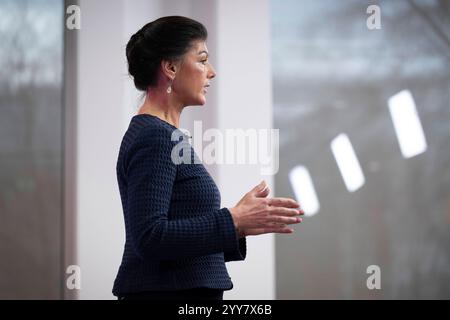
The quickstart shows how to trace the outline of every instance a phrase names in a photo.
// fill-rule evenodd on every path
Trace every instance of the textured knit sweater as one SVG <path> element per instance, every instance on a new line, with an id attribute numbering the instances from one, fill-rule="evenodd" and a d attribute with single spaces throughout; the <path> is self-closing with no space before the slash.
<path id="1" fill-rule="evenodd" d="M 221 197 L 216 184 L 199 159 L 189 142 L 187 136 L 174 126 L 156 116 L 145 114 L 141 114 L 133 117 L 121 143 L 116 170 L 125 223 L 126 238 L 122 260 L 113 288 L 113 294 L 117 296 L 129 293 L 163 290 L 178 290 L 202 287 L 229 290 L 234 287 L 225 265 L 225 261 L 244 260 L 246 255 L 246 238 L 238 238 L 230 212 L 227 208 L 220 208 Z M 186 160 L 186 150 L 191 161 L 172 161 L 173 149 Z"/>

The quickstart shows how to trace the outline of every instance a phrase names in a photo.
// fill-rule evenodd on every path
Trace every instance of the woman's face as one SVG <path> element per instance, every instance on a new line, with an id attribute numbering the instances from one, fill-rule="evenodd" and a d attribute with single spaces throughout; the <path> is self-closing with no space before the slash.
<path id="1" fill-rule="evenodd" d="M 180 69 L 178 71 L 173 82 L 172 87 L 184 105 L 204 105 L 206 101 L 207 86 L 210 86 L 210 81 L 216 74 L 214 69 L 208 59 L 208 52 L 205 41 L 195 41 L 189 51 L 185 55 L 181 63 Z"/>

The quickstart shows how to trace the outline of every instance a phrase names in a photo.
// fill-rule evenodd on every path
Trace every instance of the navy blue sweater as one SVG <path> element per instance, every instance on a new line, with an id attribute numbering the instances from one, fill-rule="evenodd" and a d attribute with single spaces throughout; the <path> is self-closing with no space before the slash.
<path id="1" fill-rule="evenodd" d="M 225 265 L 225 261 L 244 260 L 246 255 L 246 238 L 238 238 L 230 212 L 227 208 L 220 208 L 220 193 L 214 181 L 198 158 L 188 141 L 188 137 L 183 134 L 179 140 L 172 141 L 172 132 L 181 133 L 176 127 L 153 115 L 141 114 L 133 117 L 121 143 L 116 169 L 125 223 L 126 239 L 122 261 L 113 288 L 113 294 L 117 296 L 130 293 L 159 290 L 178 290 L 202 287 L 229 290 L 234 287 Z M 171 156 L 176 144 L 180 155 L 187 156 L 183 153 L 190 149 L 190 163 L 181 163 L 173 162 Z"/>

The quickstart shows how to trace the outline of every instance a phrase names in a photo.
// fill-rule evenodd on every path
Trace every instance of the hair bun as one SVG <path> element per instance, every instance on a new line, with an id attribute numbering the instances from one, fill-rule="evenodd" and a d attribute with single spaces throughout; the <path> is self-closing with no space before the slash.
<path id="1" fill-rule="evenodd" d="M 147 91 L 148 87 L 155 87 L 157 83 L 160 62 L 164 59 L 179 59 L 188 51 L 191 45 L 193 40 L 206 40 L 207 36 L 207 30 L 201 23 L 187 17 L 175 16 L 169 16 L 160 18 L 145 25 L 138 31 L 132 35 L 126 46 L 126 54 L 129 74 L 133 77 L 134 83 L 137 89 L 143 91 Z"/>

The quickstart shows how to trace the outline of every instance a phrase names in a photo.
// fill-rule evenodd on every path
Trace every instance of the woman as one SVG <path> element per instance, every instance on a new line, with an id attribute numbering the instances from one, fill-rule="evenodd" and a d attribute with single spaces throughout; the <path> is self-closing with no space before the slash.
<path id="1" fill-rule="evenodd" d="M 173 149 L 181 141 L 173 141 L 174 134 L 178 132 L 180 115 L 185 106 L 205 104 L 207 88 L 216 74 L 208 59 L 208 51 L 206 45 L 207 31 L 201 23 L 185 17 L 172 16 L 161 18 L 149 23 L 132 36 L 126 48 L 129 71 L 134 80 L 136 88 L 145 92 L 145 101 L 131 121 L 120 148 L 117 165 L 117 175 L 124 214 L 126 233 L 126 240 L 122 262 L 114 284 L 113 293 L 121 299 L 200 299 L 223 300 L 223 290 L 231 290 L 233 285 L 224 263 L 228 261 L 244 260 L 246 255 L 246 236 L 270 233 L 293 233 L 286 225 L 300 223 L 303 212 L 295 200 L 284 198 L 267 198 L 270 191 L 264 181 L 250 191 L 232 208 L 220 208 L 220 194 L 215 183 L 202 164 L 194 161 L 198 159 L 190 144 L 191 163 L 179 162 L 174 159 Z"/>

